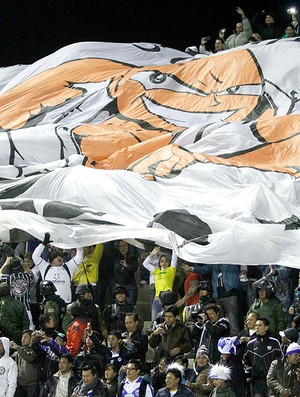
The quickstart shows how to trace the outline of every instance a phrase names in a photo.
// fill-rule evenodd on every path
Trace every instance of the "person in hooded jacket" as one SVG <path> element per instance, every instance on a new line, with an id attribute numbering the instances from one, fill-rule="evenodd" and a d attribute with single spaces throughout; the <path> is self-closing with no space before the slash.
<path id="1" fill-rule="evenodd" d="M 8 337 L 18 344 L 21 344 L 21 339 L 22 333 L 24 329 L 29 329 L 29 324 L 30 324 L 27 312 L 24 304 L 20 301 L 13 298 L 10 294 L 10 288 L 8 284 L 4 282 L 0 282 L 0 329 L 3 335 Z"/>
<path id="2" fill-rule="evenodd" d="M 45 280 L 40 282 L 40 292 L 43 297 L 43 300 L 40 306 L 42 314 L 49 314 L 53 316 L 55 320 L 56 329 L 61 330 L 61 325 L 62 319 L 63 313 L 64 315 L 66 305 L 64 301 L 60 296 L 56 294 L 57 290 L 55 286 L 52 281 Z"/>
<path id="3" fill-rule="evenodd" d="M 77 297 L 76 301 L 67 305 L 65 314 L 63 318 L 62 325 L 62 330 L 66 333 L 69 326 L 72 320 L 71 309 L 76 304 L 78 310 L 80 309 L 83 316 L 91 323 L 94 330 L 100 331 L 103 327 L 103 321 L 100 309 L 98 305 L 94 303 L 93 298 L 93 288 L 91 284 L 80 284 L 76 289 L 75 294 Z"/>
<path id="4" fill-rule="evenodd" d="M 99 375 L 102 376 L 104 375 L 104 368 L 106 353 L 106 349 L 104 345 L 102 345 L 102 338 L 101 334 L 96 331 L 90 329 L 88 323 L 84 337 L 84 343 L 80 351 L 77 355 L 75 359 L 75 370 L 79 375 L 82 368 L 87 365 L 92 365 L 96 368 Z"/>
<path id="5" fill-rule="evenodd" d="M 0 337 L 0 393 L 1 397 L 14 397 L 17 385 L 18 370 L 16 362 L 9 356 L 10 346 L 10 340 L 6 337 Z"/>
<path id="6" fill-rule="evenodd" d="M 74 357 L 78 354 L 83 344 L 84 332 L 85 334 L 89 321 L 87 316 L 83 310 L 81 305 L 76 301 L 71 308 L 71 315 L 73 319 L 68 328 L 66 333 L 67 339 L 67 344 L 66 346 L 71 355 Z"/>
<path id="7" fill-rule="evenodd" d="M 252 284 L 256 291 L 256 298 L 253 303 L 250 307 L 248 313 L 252 312 L 256 313 L 261 317 L 267 318 L 269 322 L 269 331 L 272 336 L 279 339 L 279 332 L 285 330 L 287 325 L 287 318 L 286 311 L 280 299 L 276 297 L 276 291 L 275 284 L 267 277 L 263 277 Z"/>
<path id="8" fill-rule="evenodd" d="M 280 358 L 272 362 L 267 375 L 267 384 L 271 392 L 271 397 L 284 396 L 299 396 L 300 386 L 300 344 L 293 342 L 288 347 L 284 358 Z"/>

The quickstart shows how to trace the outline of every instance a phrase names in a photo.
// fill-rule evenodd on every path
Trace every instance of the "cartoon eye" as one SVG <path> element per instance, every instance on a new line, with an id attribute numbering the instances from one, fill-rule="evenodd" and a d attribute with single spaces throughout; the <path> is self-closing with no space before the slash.
<path id="1" fill-rule="evenodd" d="M 216 96 L 231 95 L 261 95 L 262 87 L 260 84 L 251 84 L 249 85 L 240 85 L 227 88 L 226 89 L 222 91 L 216 92 Z"/>
<path id="2" fill-rule="evenodd" d="M 144 71 L 136 73 L 131 79 L 140 82 L 143 86 L 145 90 L 156 90 L 163 89 L 172 91 L 180 93 L 189 93 L 200 96 L 207 96 L 201 90 L 191 87 L 184 82 L 172 75 L 156 70 L 155 71 Z"/>
<path id="3" fill-rule="evenodd" d="M 234 94 L 239 90 L 240 86 L 234 86 L 236 87 L 231 87 L 227 89 L 228 94 L 232 95 Z"/>
<path id="4" fill-rule="evenodd" d="M 151 74 L 149 78 L 152 83 L 154 83 L 158 84 L 162 83 L 166 80 L 167 76 L 166 74 L 160 72 L 156 72 L 152 74 Z"/>

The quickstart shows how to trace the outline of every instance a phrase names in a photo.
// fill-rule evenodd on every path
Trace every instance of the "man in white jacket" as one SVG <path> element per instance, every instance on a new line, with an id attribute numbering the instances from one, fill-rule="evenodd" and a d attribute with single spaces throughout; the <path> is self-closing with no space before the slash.
<path id="1" fill-rule="evenodd" d="M 233 34 L 230 35 L 226 40 L 224 46 L 224 50 L 229 49 L 241 46 L 247 44 L 249 37 L 253 34 L 250 22 L 240 7 L 237 7 L 236 11 L 242 16 L 242 22 L 240 22 L 236 23 L 236 28 Z M 222 29 L 219 33 L 219 37 L 223 39 L 224 39 L 224 35 L 225 33 Z"/>
<path id="2" fill-rule="evenodd" d="M 17 385 L 17 381 L 18 371 L 16 362 L 9 356 L 10 340 L 6 337 L 0 337 L 0 397 L 14 397 L 15 392 Z"/>

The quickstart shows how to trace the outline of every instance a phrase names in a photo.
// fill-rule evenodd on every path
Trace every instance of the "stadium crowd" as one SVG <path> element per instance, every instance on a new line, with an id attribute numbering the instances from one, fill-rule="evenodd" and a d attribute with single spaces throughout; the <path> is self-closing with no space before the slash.
<path id="1" fill-rule="evenodd" d="M 300 307 L 298 289 L 299 270 L 275 265 L 264 266 L 210 265 L 189 263 L 155 245 L 147 252 L 122 241 L 114 241 L 80 249 L 62 250 L 52 245 L 50 233 L 46 233 L 43 241 L 30 241 L 16 245 L 0 243 L 1 254 L 0 313 L 0 395 L 13 397 L 30 396 L 74 397 L 81 396 L 141 396 L 243 396 L 247 397 L 274 396 L 300 396 Z M 141 303 L 138 294 L 142 292 L 147 302 Z"/>
<path id="2" fill-rule="evenodd" d="M 277 23 L 277 17 L 273 12 L 269 12 L 265 10 L 258 11 L 251 20 L 248 19 L 243 10 L 239 7 L 235 8 L 241 20 L 237 22 L 233 31 L 228 36 L 228 29 L 224 27 L 219 30 L 213 44 L 210 45 L 212 37 L 208 36 L 201 37 L 199 47 L 194 45 L 186 48 L 186 52 L 194 56 L 209 55 L 225 50 L 235 48 L 250 43 L 257 43 L 264 40 L 297 37 L 299 34 L 299 25 L 300 19 L 298 10 L 294 7 L 290 7 L 287 11 L 291 18 L 290 22 L 283 28 L 281 23 Z"/>
<path id="3" fill-rule="evenodd" d="M 17 245 L 0 242 L 0 397 L 151 397 L 191 397 L 196 396 L 251 397 L 300 396 L 300 293 L 299 270 L 274 264 L 249 266 L 226 264 L 214 265 L 189 263 L 160 247 L 148 244 L 145 250 L 139 249 L 122 240 L 77 249 L 63 250 L 53 245 L 50 234 L 46 233 L 42 241 L 31 240 Z M 299 32 L 299 14 L 297 10 L 291 11 L 291 23 L 283 30 L 277 25 L 274 13 L 260 11 L 250 21 L 241 8 L 236 8 L 241 20 L 236 23 L 235 31 L 226 38 L 226 28 L 220 29 L 213 48 L 207 48 L 211 38 L 201 37 L 199 48 L 189 46 L 186 51 L 196 56 L 207 55 L 253 42 L 297 36 Z M 148 302 L 141 304 L 141 292 Z"/>

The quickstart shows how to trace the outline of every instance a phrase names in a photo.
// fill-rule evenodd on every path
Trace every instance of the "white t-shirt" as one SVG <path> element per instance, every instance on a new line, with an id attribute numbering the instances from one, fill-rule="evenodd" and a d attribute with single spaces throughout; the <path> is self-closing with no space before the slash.
<path id="1" fill-rule="evenodd" d="M 60 296 L 67 303 L 71 303 L 72 299 L 71 288 L 71 284 L 72 278 L 77 269 L 77 266 L 82 262 L 83 258 L 83 249 L 77 249 L 77 253 L 75 257 L 61 266 L 54 266 L 49 263 L 42 258 L 42 253 L 45 245 L 41 244 L 33 251 L 32 258 L 34 262 L 38 267 L 41 273 L 42 280 L 52 281 L 55 286 L 57 290 L 56 294 Z"/>

